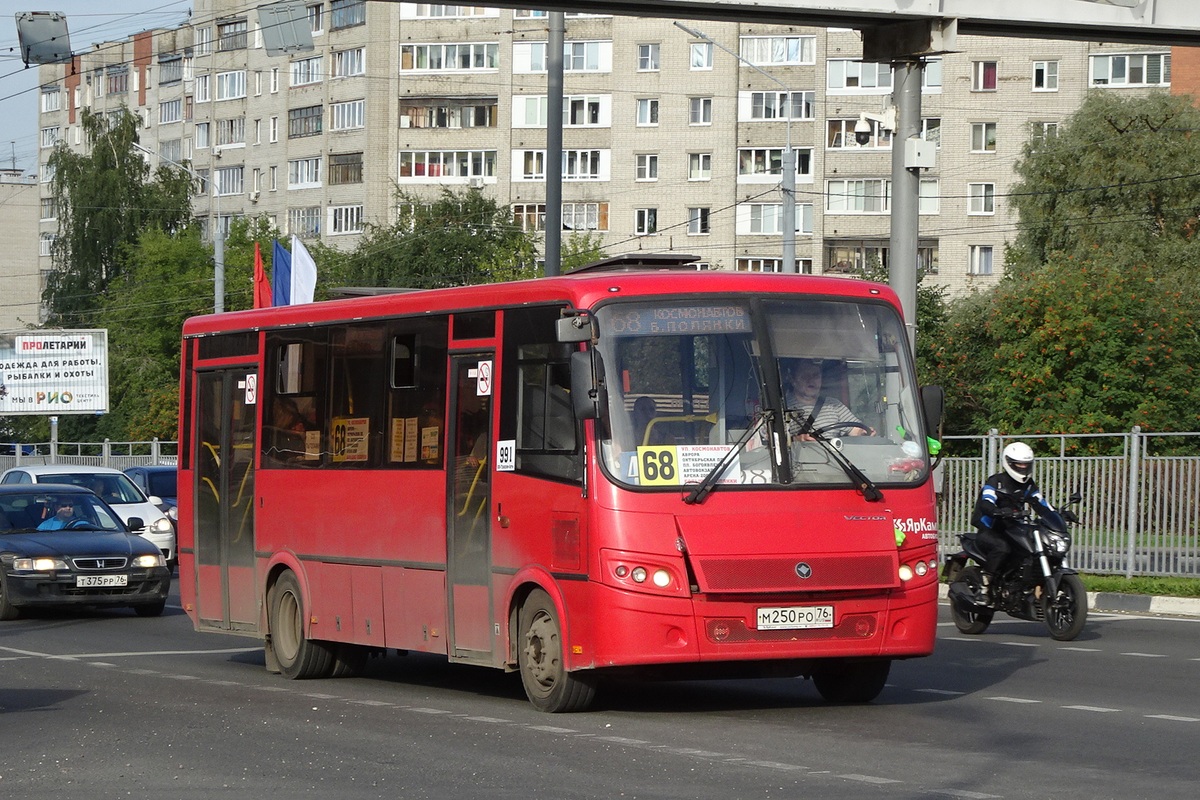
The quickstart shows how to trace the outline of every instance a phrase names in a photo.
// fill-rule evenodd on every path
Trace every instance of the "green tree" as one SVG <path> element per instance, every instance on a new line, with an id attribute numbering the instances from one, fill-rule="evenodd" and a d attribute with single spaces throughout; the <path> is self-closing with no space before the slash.
<path id="1" fill-rule="evenodd" d="M 1119 256 L 1149 263 L 1159 272 L 1179 269 L 1194 274 L 1200 255 L 1195 247 L 1180 249 L 1179 244 L 1193 241 L 1200 219 L 1200 113 L 1191 98 L 1160 93 L 1128 98 L 1116 92 L 1090 92 L 1077 112 L 1060 127 L 1057 137 L 1030 139 L 1015 169 L 1021 180 L 1014 186 L 1011 200 L 1020 217 L 1020 231 L 1007 259 L 1010 273 L 1037 269 L 1059 252 L 1089 259 L 1100 248 Z"/>
<path id="2" fill-rule="evenodd" d="M 429 203 L 406 193 L 397 193 L 400 215 L 393 225 L 370 228 L 353 252 L 328 259 L 330 285 L 424 288 L 436 288 L 535 277 L 542 272 L 537 264 L 536 238 L 513 225 L 509 210 L 475 189 L 456 194 L 446 188 L 435 202 Z"/>
<path id="3" fill-rule="evenodd" d="M 563 241 L 561 249 L 561 272 L 564 274 L 576 268 L 606 257 L 599 234 L 589 231 L 573 232 Z"/>
<path id="4" fill-rule="evenodd" d="M 191 176 L 175 167 L 163 166 L 152 176 L 143 152 L 136 147 L 141 118 L 124 107 L 113 116 L 82 109 L 80 120 L 87 146 L 83 152 L 76 152 L 61 142 L 49 158 L 49 166 L 53 173 L 52 190 L 58 209 L 58 234 L 52 249 L 54 268 L 48 278 L 45 297 L 50 323 L 71 327 L 92 324 L 88 313 L 98 307 L 110 282 L 124 274 L 130 248 L 145 229 L 180 230 L 190 218 Z"/>
<path id="5" fill-rule="evenodd" d="M 993 427 L 1005 432 L 1033 433 L 1091 433 L 1123 431 L 1136 424 L 1149 431 L 1197 430 L 1200 420 L 1200 371 L 1195 368 L 1199 332 L 1196 297 L 1187 297 L 1157 280 L 1152 266 L 1122 262 L 1106 253 L 1085 261 L 1059 253 L 1035 273 L 1004 282 L 988 295 L 971 298 L 954 308 L 938 352 L 956 413 L 951 414 L 953 433 L 979 433 Z"/>

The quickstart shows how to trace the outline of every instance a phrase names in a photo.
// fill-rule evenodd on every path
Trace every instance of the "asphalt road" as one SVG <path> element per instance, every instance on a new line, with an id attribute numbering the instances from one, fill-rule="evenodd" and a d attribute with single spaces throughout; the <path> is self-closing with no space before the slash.
<path id="1" fill-rule="evenodd" d="M 794 680 L 618 684 L 610 687 L 592 713 L 541 715 L 526 702 L 517 677 L 418 655 L 375 659 L 360 679 L 291 682 L 264 672 L 261 651 L 252 639 L 195 633 L 175 602 L 161 619 L 142 619 L 123 611 L 38 616 L 0 624 L 0 796 L 112 797 L 325 796 L 340 798 L 838 798 L 1195 798 L 1200 777 L 1200 620 L 1093 613 L 1081 639 L 1057 644 L 1035 623 L 998 621 L 981 637 L 962 637 L 945 617 L 934 657 L 895 664 L 889 684 L 876 703 L 857 707 L 825 706 L 810 683 Z"/>

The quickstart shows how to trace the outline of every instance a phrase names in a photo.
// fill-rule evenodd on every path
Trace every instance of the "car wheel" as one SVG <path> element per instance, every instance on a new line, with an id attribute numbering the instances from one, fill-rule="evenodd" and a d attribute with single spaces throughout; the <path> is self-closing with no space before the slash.
<path id="1" fill-rule="evenodd" d="M 3 575 L 0 575 L 0 620 L 10 620 L 18 618 L 20 614 L 19 608 L 9 603 L 7 581 Z"/>
<path id="2" fill-rule="evenodd" d="M 141 617 L 156 617 L 162 615 L 165 609 L 166 603 L 166 598 L 164 598 L 158 602 L 134 605 L 133 607 L 137 615 Z"/>

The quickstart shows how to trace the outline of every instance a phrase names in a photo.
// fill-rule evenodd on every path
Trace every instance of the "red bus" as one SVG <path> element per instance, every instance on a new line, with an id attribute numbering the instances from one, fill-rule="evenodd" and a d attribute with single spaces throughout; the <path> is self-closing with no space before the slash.
<path id="1" fill-rule="evenodd" d="M 651 269 L 619 270 L 602 264 L 563 276 L 511 283 L 394 293 L 192 318 L 183 326 L 178 530 L 182 602 L 197 629 L 251 635 L 264 641 L 268 669 L 294 679 L 354 674 L 370 654 L 391 649 L 441 654 L 454 661 L 519 672 L 530 701 L 543 712 L 583 710 L 606 674 L 670 677 L 789 675 L 810 677 L 826 700 L 865 703 L 882 691 L 892 660 L 929 655 L 934 647 L 937 599 L 936 518 L 926 436 L 942 413 L 939 387 L 918 388 L 897 298 L 887 286 L 852 279 Z M 819 383 L 819 401 L 801 397 Z"/>

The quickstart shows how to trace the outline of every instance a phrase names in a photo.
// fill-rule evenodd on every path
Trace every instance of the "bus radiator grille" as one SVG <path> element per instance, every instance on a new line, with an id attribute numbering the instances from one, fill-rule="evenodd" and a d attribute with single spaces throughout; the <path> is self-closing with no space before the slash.
<path id="1" fill-rule="evenodd" d="M 893 554 L 862 555 L 854 554 L 807 556 L 730 558 L 700 558 L 695 562 L 701 589 L 708 592 L 780 592 L 871 589 L 894 587 L 897 583 L 898 560 Z"/>

